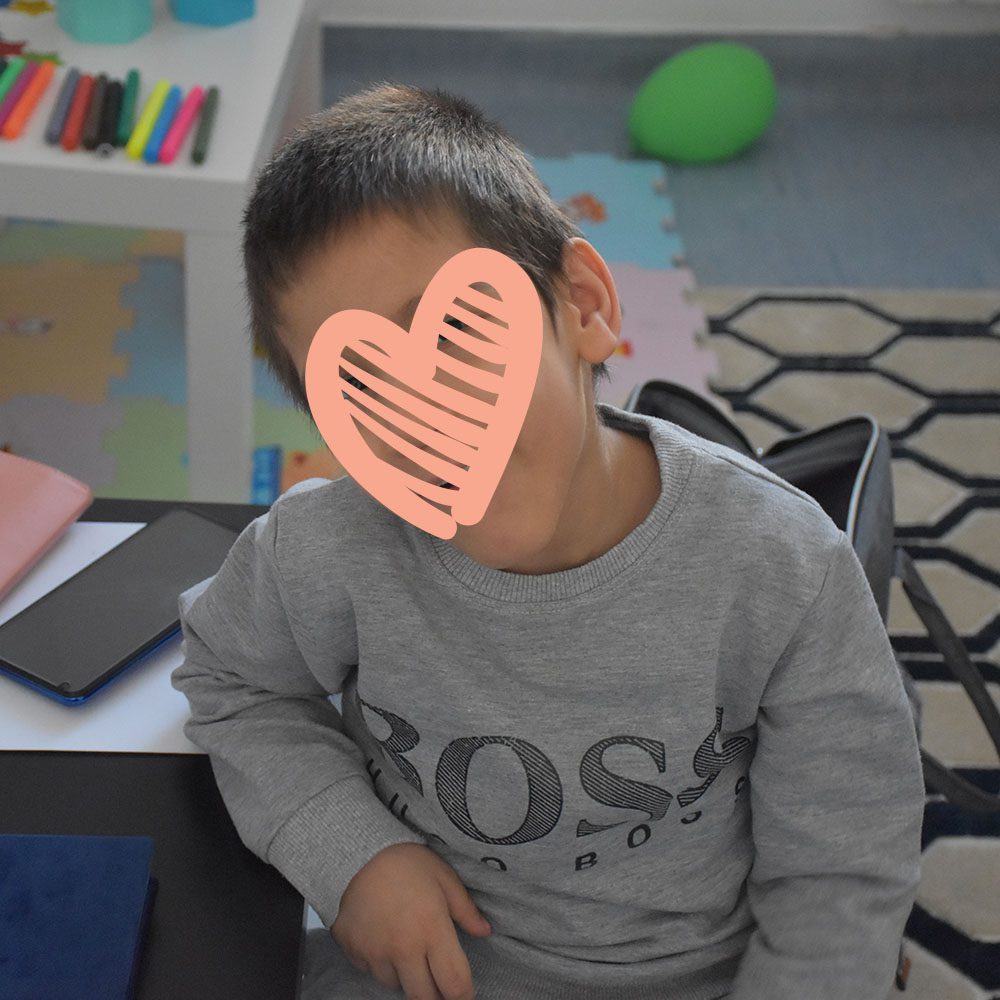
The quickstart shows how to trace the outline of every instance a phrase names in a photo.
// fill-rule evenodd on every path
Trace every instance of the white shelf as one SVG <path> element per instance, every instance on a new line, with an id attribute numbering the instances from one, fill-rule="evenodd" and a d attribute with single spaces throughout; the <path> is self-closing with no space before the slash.
<path id="1" fill-rule="evenodd" d="M 249 500 L 252 445 L 252 369 L 239 262 L 240 221 L 255 171 L 294 124 L 319 107 L 320 43 L 316 0 L 258 0 L 255 17 L 219 29 L 177 22 L 160 0 L 151 32 L 124 45 L 90 45 L 77 42 L 59 29 L 54 12 L 34 17 L 0 9 L 0 31 L 7 41 L 27 41 L 27 51 L 57 52 L 63 62 L 20 139 L 0 142 L 0 216 L 177 230 L 185 234 L 190 499 L 241 502 Z M 64 76 L 74 65 L 82 72 L 123 79 L 132 67 L 141 71 L 137 114 L 161 77 L 187 90 L 196 84 L 220 87 L 220 100 L 207 160 L 200 166 L 189 161 L 194 129 L 172 165 L 131 160 L 121 148 L 105 159 L 81 148 L 71 153 L 44 142 L 44 133 Z"/>

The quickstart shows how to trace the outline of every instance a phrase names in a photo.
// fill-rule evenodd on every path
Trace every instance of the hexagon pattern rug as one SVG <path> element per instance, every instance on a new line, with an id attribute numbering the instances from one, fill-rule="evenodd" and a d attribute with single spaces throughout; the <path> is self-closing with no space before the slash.
<path id="1" fill-rule="evenodd" d="M 927 584 L 962 638 L 996 702 L 1000 703 L 1000 292 L 973 292 L 704 288 L 696 296 L 709 318 L 705 342 L 718 357 L 719 374 L 709 380 L 712 389 L 755 446 L 765 448 L 778 438 L 860 412 L 872 414 L 887 430 L 892 444 L 897 540 L 917 562 Z M 922 883 L 906 931 L 911 969 L 907 994 L 916 1000 L 994 1000 L 1000 996 L 1000 815 L 978 816 L 962 812 L 938 796 L 929 796 L 925 810 Z M 993 794 L 1000 792 L 1000 763 L 966 692 L 944 667 L 897 582 L 893 581 L 888 624 L 894 648 L 916 682 L 922 703 L 923 746 L 949 766 Z"/>

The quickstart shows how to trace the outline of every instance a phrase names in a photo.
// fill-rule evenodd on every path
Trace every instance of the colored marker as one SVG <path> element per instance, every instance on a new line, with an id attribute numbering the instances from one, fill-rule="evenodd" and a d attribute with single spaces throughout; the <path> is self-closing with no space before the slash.
<path id="1" fill-rule="evenodd" d="M 95 150 L 97 143 L 98 131 L 109 79 L 105 73 L 101 73 L 95 80 L 94 88 L 84 124 L 81 141 L 84 148 L 88 150 Z"/>
<path id="2" fill-rule="evenodd" d="M 131 159 L 140 159 L 165 101 L 171 85 L 167 80 L 161 79 L 156 84 L 142 111 L 126 145 L 126 152 Z"/>
<path id="3" fill-rule="evenodd" d="M 0 78 L 0 101 L 2 101 L 19 76 L 26 63 L 25 58 L 18 56 L 14 56 L 10 58 Z"/>
<path id="4" fill-rule="evenodd" d="M 46 143 L 53 145 L 58 143 L 64 129 L 73 97 L 81 75 L 79 69 L 74 67 L 67 74 L 60 89 L 55 106 L 49 120 L 45 135 Z"/>
<path id="5" fill-rule="evenodd" d="M 197 164 L 202 164 L 206 158 L 216 114 L 219 97 L 219 88 L 213 85 L 208 91 L 205 97 L 192 152 L 192 161 Z"/>
<path id="6" fill-rule="evenodd" d="M 174 85 L 170 89 L 143 152 L 143 159 L 148 163 L 156 163 L 159 158 L 160 149 L 168 131 L 175 118 L 180 104 L 182 92 L 180 86 Z"/>
<path id="7" fill-rule="evenodd" d="M 139 88 L 140 76 L 138 70 L 133 69 L 127 74 L 123 96 L 120 116 L 117 128 L 116 145 L 125 146 L 132 132 L 134 126 L 135 110 Z"/>
<path id="8" fill-rule="evenodd" d="M 203 87 L 195 86 L 188 94 L 181 107 L 163 142 L 160 152 L 160 163 L 172 163 L 177 153 L 200 110 L 204 96 Z"/>
<path id="9" fill-rule="evenodd" d="M 108 85 L 98 130 L 98 143 L 96 149 L 97 153 L 103 157 L 110 156 L 114 151 L 116 143 L 117 129 L 124 89 L 121 81 L 115 80 Z"/>
<path id="10" fill-rule="evenodd" d="M 17 104 L 4 124 L 2 133 L 4 138 L 12 140 L 19 138 L 35 110 L 42 96 L 48 87 L 54 75 L 55 65 L 52 61 L 47 60 L 42 63 Z"/>
<path id="11" fill-rule="evenodd" d="M 7 61 L 6 57 L 0 56 L 0 78 L 5 70 L 7 65 Z"/>
<path id="12" fill-rule="evenodd" d="M 61 144 L 64 150 L 73 151 L 78 147 L 85 117 L 93 90 L 94 84 L 93 77 L 88 74 L 80 77 L 61 138 Z"/>
<path id="13" fill-rule="evenodd" d="M 32 61 L 27 64 L 17 78 L 0 105 L 0 129 L 4 125 L 30 84 L 40 70 L 40 64 Z"/>

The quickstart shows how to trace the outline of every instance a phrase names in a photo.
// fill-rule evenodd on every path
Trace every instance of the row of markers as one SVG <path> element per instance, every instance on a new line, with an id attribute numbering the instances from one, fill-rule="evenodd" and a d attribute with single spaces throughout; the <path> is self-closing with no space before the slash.
<path id="1" fill-rule="evenodd" d="M 191 157 L 193 163 L 202 164 L 207 156 L 219 98 L 218 87 L 194 87 L 183 97 L 181 88 L 163 79 L 157 82 L 136 121 L 140 77 L 137 69 L 130 70 L 125 81 L 111 80 L 103 72 L 95 78 L 72 67 L 64 79 L 45 132 L 45 141 L 71 152 L 81 146 L 106 157 L 122 145 L 129 157 L 151 163 L 172 163 L 190 130 L 198 121 Z M 55 64 L 50 61 L 35 62 L 16 56 L 0 62 L 0 135 L 7 139 L 19 138 L 54 76 Z"/>

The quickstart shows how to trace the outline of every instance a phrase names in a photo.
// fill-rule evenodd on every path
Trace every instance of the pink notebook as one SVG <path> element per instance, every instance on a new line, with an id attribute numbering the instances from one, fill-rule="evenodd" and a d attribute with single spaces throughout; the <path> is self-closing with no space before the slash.
<path id="1" fill-rule="evenodd" d="M 87 485 L 50 466 L 0 451 L 0 598 L 1 600 L 92 502 L 93 494 Z"/>

